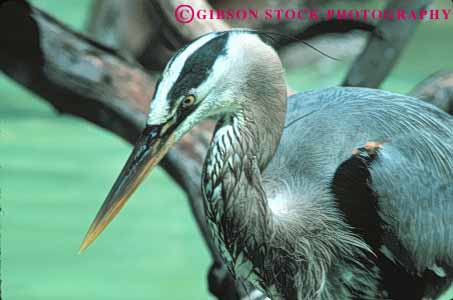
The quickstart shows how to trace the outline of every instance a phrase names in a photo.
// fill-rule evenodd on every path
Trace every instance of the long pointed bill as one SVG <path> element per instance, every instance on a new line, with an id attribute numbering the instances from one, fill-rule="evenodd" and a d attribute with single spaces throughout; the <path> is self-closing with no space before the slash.
<path id="1" fill-rule="evenodd" d="M 118 213 L 138 186 L 143 180 L 146 175 L 157 165 L 175 142 L 173 134 L 164 134 L 164 137 L 159 136 L 161 131 L 161 126 L 147 126 L 139 138 L 130 156 L 113 186 L 106 199 L 102 205 L 90 227 L 80 247 L 80 252 L 87 248 L 100 234 Z"/>

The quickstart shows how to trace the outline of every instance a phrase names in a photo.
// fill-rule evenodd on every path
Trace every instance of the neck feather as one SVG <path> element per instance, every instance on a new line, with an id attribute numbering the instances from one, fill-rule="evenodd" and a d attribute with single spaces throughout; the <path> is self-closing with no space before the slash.
<path id="1" fill-rule="evenodd" d="M 250 44 L 244 43 L 241 48 L 233 48 L 247 55 L 247 59 L 238 61 L 239 65 L 232 70 L 231 78 L 236 78 L 234 82 L 236 88 L 235 93 L 239 95 L 235 98 L 238 108 L 235 112 L 225 115 L 218 123 L 205 163 L 202 184 L 208 223 L 220 251 L 231 268 L 242 264 L 245 268 L 244 272 L 251 272 L 250 261 L 255 267 L 263 262 L 254 262 L 253 258 L 264 257 L 264 252 L 256 256 L 256 251 L 265 251 L 265 247 L 260 247 L 268 240 L 266 236 L 271 230 L 271 218 L 266 196 L 261 181 L 261 173 L 272 158 L 278 146 L 284 125 L 287 102 L 287 87 L 281 62 L 275 51 L 266 45 L 255 45 L 257 40 Z M 239 257 L 248 257 L 244 263 L 238 262 Z M 223 81 L 230 86 L 234 83 Z M 238 273 L 232 268 L 233 274 Z"/>
<path id="2" fill-rule="evenodd" d="M 205 168 L 203 174 L 203 190 L 207 215 L 213 236 L 220 248 L 222 254 L 232 268 L 241 265 L 243 270 L 232 269 L 233 273 L 251 273 L 251 264 L 256 266 L 261 262 L 253 261 L 253 257 L 258 259 L 266 254 L 256 252 L 265 251 L 265 243 L 271 228 L 272 219 L 265 192 L 262 185 L 261 174 L 273 156 L 278 146 L 283 129 L 286 109 L 286 84 L 282 78 L 272 78 L 273 84 L 257 80 L 249 79 L 244 88 L 247 92 L 243 94 L 240 100 L 241 106 L 236 112 L 224 116 L 218 123 L 205 163 Z M 243 256 L 247 257 L 246 261 L 238 262 Z"/>

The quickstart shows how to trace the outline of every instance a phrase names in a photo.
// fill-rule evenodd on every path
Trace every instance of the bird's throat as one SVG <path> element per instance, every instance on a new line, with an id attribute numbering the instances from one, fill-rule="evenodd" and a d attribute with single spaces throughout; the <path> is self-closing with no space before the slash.
<path id="1" fill-rule="evenodd" d="M 261 171 L 258 165 L 255 140 L 251 138 L 252 133 L 244 129 L 244 120 L 234 117 L 222 119 L 219 123 L 206 158 L 203 175 L 203 188 L 204 200 L 209 227 L 219 250 L 227 264 L 234 273 L 250 273 L 253 268 L 254 262 L 247 258 L 255 255 L 257 251 L 266 249 L 260 246 L 265 242 L 269 224 L 268 218 L 270 217 L 265 194 L 261 184 Z M 241 268 L 237 269 L 240 264 Z"/>

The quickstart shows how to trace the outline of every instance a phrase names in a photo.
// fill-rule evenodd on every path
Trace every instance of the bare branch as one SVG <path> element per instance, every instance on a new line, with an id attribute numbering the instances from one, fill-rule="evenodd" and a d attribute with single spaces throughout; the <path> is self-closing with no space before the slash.
<path id="1" fill-rule="evenodd" d="M 433 74 L 415 86 L 413 90 L 409 94 L 413 96 L 421 99 L 432 104 L 445 111 L 453 115 L 453 71 L 444 71 Z"/>
<path id="2" fill-rule="evenodd" d="M 368 42 L 368 45 L 352 66 L 343 84 L 346 86 L 358 86 L 375 88 L 379 86 L 389 73 L 398 59 L 407 43 L 415 31 L 416 27 L 419 22 L 414 20 L 400 21 L 395 18 L 391 20 L 382 19 L 377 26 Z M 404 11 L 408 11 L 412 10 L 418 11 L 428 6 L 433 0 L 415 0 L 411 1 L 403 0 L 391 0 L 387 5 L 386 10 L 393 11 L 400 9 Z"/>

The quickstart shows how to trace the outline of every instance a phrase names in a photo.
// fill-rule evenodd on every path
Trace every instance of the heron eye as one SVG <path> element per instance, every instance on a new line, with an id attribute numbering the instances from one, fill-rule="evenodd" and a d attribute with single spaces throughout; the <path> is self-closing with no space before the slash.
<path id="1" fill-rule="evenodd" d="M 186 96 L 182 102 L 182 107 L 185 108 L 190 106 L 194 104 L 195 102 L 195 96 L 191 95 L 187 95 L 189 96 Z"/>

